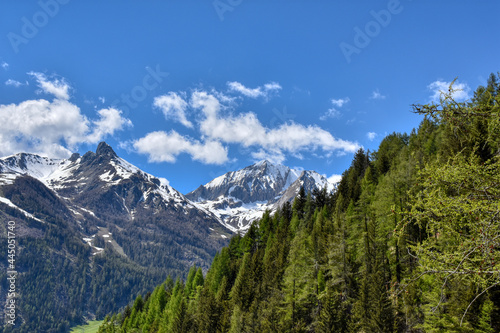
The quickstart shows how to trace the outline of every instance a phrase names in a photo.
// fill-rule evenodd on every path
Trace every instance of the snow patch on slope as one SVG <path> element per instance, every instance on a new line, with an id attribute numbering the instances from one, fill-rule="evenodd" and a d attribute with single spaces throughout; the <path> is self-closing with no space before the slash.
<path id="1" fill-rule="evenodd" d="M 0 202 L 5 204 L 20 211 L 21 212 L 26 216 L 39 222 L 44 223 L 46 223 L 45 222 L 37 218 L 33 215 L 17 206 L 8 199 L 3 197 L 0 197 Z"/>

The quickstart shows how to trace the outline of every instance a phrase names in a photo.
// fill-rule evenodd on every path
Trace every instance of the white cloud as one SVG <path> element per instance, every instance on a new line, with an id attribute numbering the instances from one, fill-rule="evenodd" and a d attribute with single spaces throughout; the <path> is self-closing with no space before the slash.
<path id="1" fill-rule="evenodd" d="M 332 107 L 333 108 L 328 109 L 328 111 L 320 117 L 320 120 L 324 121 L 330 118 L 340 118 L 342 115 L 342 113 L 338 110 L 336 108 Z"/>
<path id="2" fill-rule="evenodd" d="M 346 98 L 336 99 L 331 99 L 332 107 L 328 109 L 326 113 L 321 116 L 320 115 L 320 120 L 324 121 L 330 118 L 340 118 L 342 115 L 341 111 L 336 108 L 341 108 L 344 104 L 348 103 L 350 100 L 347 96 Z"/>
<path id="3" fill-rule="evenodd" d="M 104 104 L 106 100 L 105 97 L 98 97 L 98 100 L 103 104 Z"/>
<path id="4" fill-rule="evenodd" d="M 238 82 L 234 81 L 232 82 L 227 82 L 230 91 L 238 92 L 248 97 L 252 98 L 256 98 L 261 97 L 268 98 L 271 93 L 281 90 L 283 88 L 278 84 L 280 83 L 272 82 L 263 85 L 256 88 L 249 88 Z"/>
<path id="5" fill-rule="evenodd" d="M 356 143 L 334 138 L 331 134 L 315 125 L 305 126 L 299 124 L 291 123 L 282 125 L 279 128 L 267 131 L 267 135 L 260 143 L 265 147 L 282 149 L 286 151 L 293 152 L 304 149 L 310 149 L 315 150 L 320 148 L 326 151 L 338 150 L 342 150 L 353 153 L 358 150 L 360 146 Z"/>
<path id="6" fill-rule="evenodd" d="M 51 102 L 42 99 L 38 100 L 28 100 L 18 104 L 0 105 L 0 117 L 3 123 L 0 127 L 0 157 L 20 152 L 27 152 L 36 153 L 46 156 L 65 158 L 69 156 L 72 150 L 82 143 L 95 143 L 107 135 L 122 128 L 122 126 L 130 123 L 129 119 L 123 119 L 119 110 L 107 109 L 98 111 L 100 119 L 96 121 L 91 121 L 81 113 L 79 107 L 63 99 L 55 99 Z"/>
<path id="7" fill-rule="evenodd" d="M 11 79 L 7 79 L 9 80 L 5 81 L 5 85 L 10 86 L 16 87 L 16 88 L 21 86 L 24 84 L 20 82 L 19 81 Z"/>
<path id="8" fill-rule="evenodd" d="M 376 138 L 378 134 L 374 132 L 368 132 L 366 135 L 369 140 L 372 141 Z"/>
<path id="9" fill-rule="evenodd" d="M 252 158 L 256 161 L 267 160 L 272 163 L 275 164 L 282 164 L 285 160 L 286 159 L 284 155 L 281 151 L 278 151 L 272 152 L 261 149 L 259 151 L 251 153 Z"/>
<path id="10" fill-rule="evenodd" d="M 9 64 L 4 61 L 2 61 L 1 66 L 4 70 L 7 70 L 9 68 Z"/>
<path id="11" fill-rule="evenodd" d="M 378 88 L 377 90 L 373 91 L 371 96 L 370 99 L 377 99 L 382 100 L 386 98 L 387 97 L 383 95 L 379 92 Z"/>
<path id="12" fill-rule="evenodd" d="M 229 86 L 229 90 L 239 92 L 247 97 L 256 98 L 262 95 L 263 94 L 260 87 L 252 89 L 246 87 L 240 83 L 238 82 L 228 82 L 227 85 Z"/>
<path id="13" fill-rule="evenodd" d="M 26 150 L 32 151 L 29 146 L 31 142 L 34 146 L 34 152 L 42 152 L 48 148 L 52 150 L 51 146 L 63 140 L 70 146 L 73 146 L 80 142 L 85 141 L 85 135 L 89 130 L 89 122 L 80 112 L 79 108 L 69 102 L 62 100 L 56 100 L 52 102 L 45 100 L 29 100 L 18 104 L 0 105 L 0 114 L 4 124 L 0 129 L 0 134 L 2 138 L 2 144 L 1 153 L 4 155 Z M 57 149 L 63 152 L 64 149 Z"/>
<path id="14" fill-rule="evenodd" d="M 190 137 L 184 136 L 173 130 L 169 132 L 161 131 L 152 132 L 141 138 L 130 143 L 130 147 L 139 153 L 146 154 L 151 162 L 175 162 L 180 154 L 189 154 L 192 159 L 207 164 L 221 164 L 228 161 L 228 148 L 224 144 L 235 144 L 246 148 L 253 147 L 249 153 L 255 160 L 267 159 L 277 163 L 282 163 L 286 158 L 287 154 L 298 157 L 302 157 L 301 152 L 323 150 L 327 156 L 335 152 L 339 154 L 353 153 L 361 147 L 356 143 L 335 138 L 328 132 L 315 125 L 306 126 L 292 122 L 285 123 L 275 128 L 268 128 L 262 125 L 254 112 L 235 114 L 230 113 L 235 99 L 215 91 L 210 92 L 197 90 L 192 92 L 189 101 L 174 92 L 155 98 L 154 105 L 161 108 L 167 118 L 172 117 L 189 127 L 194 128 L 193 124 L 186 119 L 186 111 L 189 107 L 202 113 L 197 118 L 196 124 L 201 136 L 199 140 Z M 270 83 L 266 90 L 278 89 L 279 84 Z"/>
<path id="15" fill-rule="evenodd" d="M 174 92 L 169 92 L 168 94 L 156 97 L 154 100 L 154 106 L 158 108 L 162 111 L 164 115 L 167 120 L 171 118 L 179 122 L 188 128 L 192 128 L 193 124 L 186 118 L 186 111 L 188 104 L 183 98 Z"/>
<path id="16" fill-rule="evenodd" d="M 281 90 L 282 88 L 280 84 L 276 82 L 271 82 L 264 85 L 264 91 L 266 91 Z"/>
<path id="17" fill-rule="evenodd" d="M 133 146 L 139 153 L 148 155 L 149 161 L 154 162 L 175 162 L 178 155 L 184 153 L 191 155 L 192 159 L 207 164 L 222 164 L 228 161 L 227 150 L 221 143 L 213 140 L 209 140 L 203 143 L 183 136 L 173 130 L 168 133 L 161 131 L 156 131 L 148 134 L 144 137 L 133 142 Z"/>
<path id="18" fill-rule="evenodd" d="M 255 114 L 250 112 L 237 115 L 238 116 L 228 115 L 224 116 L 220 114 L 221 106 L 220 102 L 214 96 L 202 91 L 195 91 L 191 97 L 191 106 L 202 110 L 205 118 L 200 121 L 200 129 L 202 134 L 210 139 L 217 140 L 227 143 L 241 144 L 245 147 L 254 146 L 258 147 L 278 156 L 285 152 L 294 153 L 298 153 L 302 150 L 315 150 L 320 149 L 327 151 L 342 150 L 348 152 L 355 152 L 360 146 L 356 143 L 334 138 L 330 133 L 315 125 L 305 126 L 291 122 L 283 124 L 276 128 L 272 129 L 267 128 L 262 125 Z"/>
<path id="19" fill-rule="evenodd" d="M 190 104 L 194 108 L 198 109 L 202 109 L 204 113 L 207 117 L 216 117 L 218 113 L 221 108 L 221 105 L 218 99 L 214 96 L 204 91 L 194 91 L 191 96 Z"/>
<path id="20" fill-rule="evenodd" d="M 43 73 L 35 72 L 29 72 L 28 74 L 34 77 L 37 81 L 38 85 L 42 90 L 43 92 L 54 95 L 57 99 L 69 100 L 69 91 L 70 87 L 67 82 L 63 79 L 53 79 L 51 82 Z"/>
<path id="21" fill-rule="evenodd" d="M 450 91 L 449 89 L 452 82 L 448 82 L 437 80 L 428 85 L 428 89 L 432 91 L 432 94 L 430 98 L 430 102 L 434 102 L 439 103 L 441 98 L 445 93 L 449 93 Z M 461 102 L 459 101 L 464 101 L 470 98 L 470 87 L 465 83 L 461 83 L 456 80 L 452 87 L 453 91 L 451 92 L 452 98 L 456 101 Z"/>
<path id="22" fill-rule="evenodd" d="M 122 111 L 112 108 L 102 109 L 98 111 L 100 119 L 96 121 L 93 121 L 94 127 L 92 133 L 88 135 L 86 141 L 92 143 L 96 143 L 100 141 L 108 135 L 113 135 L 115 131 L 122 130 L 126 127 L 132 127 L 132 122 L 128 119 L 122 117 Z"/>
<path id="23" fill-rule="evenodd" d="M 331 184 L 335 184 L 340 182 L 342 178 L 342 175 L 339 175 L 335 174 L 327 178 L 328 182 Z"/>
<path id="24" fill-rule="evenodd" d="M 331 99 L 331 103 L 335 106 L 340 108 L 341 107 L 345 104 L 349 102 L 350 101 L 349 97 L 347 97 L 343 99 Z"/>

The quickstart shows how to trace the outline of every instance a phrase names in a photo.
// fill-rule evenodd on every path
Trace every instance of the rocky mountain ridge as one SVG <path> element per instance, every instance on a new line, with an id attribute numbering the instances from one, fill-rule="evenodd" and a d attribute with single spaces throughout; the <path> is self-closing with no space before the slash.
<path id="1" fill-rule="evenodd" d="M 0 159 L 0 185 L 11 185 L 17 177 L 30 176 L 36 179 L 55 192 L 69 204 L 76 220 L 87 233 L 92 226 L 86 226 L 82 217 L 90 214 L 94 217 L 111 214 L 125 221 L 135 220 L 138 212 L 147 209 L 168 212 L 173 219 L 184 220 L 186 216 L 194 216 L 212 222 L 217 221 L 230 232 L 245 232 L 253 221 L 261 217 L 265 210 L 273 211 L 288 201 L 293 201 L 302 186 L 308 192 L 326 187 L 330 190 L 334 189 L 335 184 L 330 184 L 325 177 L 316 172 L 290 168 L 264 160 L 236 171 L 229 172 L 214 179 L 208 183 L 185 195 L 171 187 L 166 180 L 152 176 L 119 157 L 110 146 L 103 142 L 98 145 L 96 152 L 88 152 L 82 156 L 76 153 L 68 159 L 52 159 L 33 154 L 21 153 Z M 15 207 L 8 199 L 0 197 L 0 201 Z M 221 238 L 228 237 L 226 233 L 219 233 Z"/>
<path id="2" fill-rule="evenodd" d="M 314 171 L 309 171 L 294 169 L 264 160 L 237 171 L 229 172 L 219 177 L 187 194 L 186 197 L 215 214 L 227 228 L 235 232 L 247 230 L 253 221 L 261 217 L 266 210 L 274 211 L 286 202 L 291 202 L 298 194 L 302 185 L 307 193 L 326 187 L 330 190 L 334 190 L 334 184 L 330 184 L 326 178 Z"/>

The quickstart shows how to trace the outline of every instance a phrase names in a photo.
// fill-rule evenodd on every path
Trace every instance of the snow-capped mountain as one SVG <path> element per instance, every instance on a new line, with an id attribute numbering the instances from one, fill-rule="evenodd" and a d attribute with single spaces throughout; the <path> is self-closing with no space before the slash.
<path id="1" fill-rule="evenodd" d="M 326 187 L 331 190 L 333 185 L 328 183 L 326 178 L 314 171 L 298 170 L 264 160 L 237 171 L 229 172 L 192 191 L 185 196 L 170 186 L 168 182 L 144 172 L 118 156 L 109 145 L 103 142 L 98 145 L 96 152 L 88 152 L 82 156 L 74 154 L 68 159 L 52 159 L 33 154 L 21 153 L 0 159 L 0 186 L 13 186 L 17 178 L 29 176 L 37 180 L 57 194 L 67 207 L 82 233 L 82 239 L 87 239 L 96 233 L 96 226 L 106 227 L 93 220 L 112 220 L 115 226 L 122 228 L 132 222 L 157 215 L 164 217 L 172 223 L 194 223 L 215 238 L 225 239 L 229 236 L 228 231 L 237 232 L 245 232 L 253 221 L 261 217 L 265 210 L 275 210 L 287 201 L 291 202 L 298 194 L 302 185 L 307 192 Z M 16 206 L 9 198 L 0 196 L 0 202 L 17 209 L 25 215 L 38 219 L 35 215 Z M 213 228 L 218 223 L 228 229 Z"/>
<path id="2" fill-rule="evenodd" d="M 260 218 L 265 210 L 275 210 L 287 201 L 292 201 L 298 194 L 302 185 L 307 192 L 326 187 L 331 190 L 334 184 L 329 184 L 326 178 L 314 171 L 307 171 L 292 169 L 286 166 L 273 164 L 265 160 L 239 170 L 227 173 L 219 177 L 187 194 L 186 197 L 215 214 L 228 229 L 235 231 L 246 231 L 254 220 Z"/>
<path id="3" fill-rule="evenodd" d="M 96 152 L 88 152 L 82 156 L 74 154 L 68 159 L 52 159 L 33 154 L 21 153 L 0 159 L 0 192 L 12 193 L 9 189 L 15 188 L 25 177 L 32 177 L 54 192 L 65 208 L 67 218 L 77 224 L 82 240 L 94 237 L 98 234 L 98 228 L 141 229 L 156 230 L 158 226 L 142 224 L 151 219 L 163 219 L 162 224 L 169 224 L 172 229 L 192 230 L 191 236 L 202 244 L 211 242 L 215 236 L 224 241 L 230 234 L 220 226 L 219 218 L 202 207 L 192 202 L 179 192 L 170 186 L 163 180 L 146 173 L 116 155 L 110 146 L 103 142 L 98 145 Z M 23 213 L 27 217 L 43 222 L 43 217 L 37 217 L 37 211 L 30 211 L 17 204 L 7 196 L 0 195 L 0 202 Z M 127 253 L 113 238 L 107 240 L 113 244 L 118 253 Z M 212 242 L 210 252 L 216 251 L 222 242 Z M 85 240 L 90 245 L 95 253 L 104 250 Z M 198 262 L 208 266 L 210 255 Z M 198 256 L 185 252 L 192 260 Z M 1 191 L 4 187 L 8 191 Z"/>
<path id="4" fill-rule="evenodd" d="M 33 154 L 21 153 L 0 159 L 0 237 L 7 243 L 7 235 L 15 235 L 17 245 L 15 267 L 24 289 L 20 292 L 26 304 L 44 304 L 63 317 L 78 321 L 118 310 L 130 302 L 138 294 L 151 290 L 168 276 L 181 277 L 194 265 L 207 269 L 217 251 L 228 243 L 231 232 L 223 227 L 218 217 L 191 201 L 160 179 L 144 172 L 116 155 L 112 148 L 105 143 L 100 143 L 95 152 L 88 152 L 82 156 L 75 154 L 68 159 L 52 159 Z M 34 312 L 29 307 L 20 307 L 17 314 L 28 321 Z M 0 263 L 0 270 L 7 271 L 6 256 Z M 0 293 L 0 302 L 5 303 L 7 293 Z"/>

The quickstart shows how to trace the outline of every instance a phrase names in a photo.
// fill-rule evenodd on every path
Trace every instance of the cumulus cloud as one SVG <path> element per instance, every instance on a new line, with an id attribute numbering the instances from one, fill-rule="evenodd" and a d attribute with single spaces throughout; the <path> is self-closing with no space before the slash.
<path id="1" fill-rule="evenodd" d="M 69 91 L 70 87 L 68 83 L 63 79 L 57 79 L 49 80 L 43 73 L 35 72 L 29 72 L 28 74 L 32 76 L 36 79 L 38 85 L 43 92 L 54 95 L 58 99 L 68 100 L 70 96 L 69 95 Z"/>
<path id="2" fill-rule="evenodd" d="M 92 122 L 94 124 L 92 133 L 88 135 L 86 141 L 92 143 L 96 143 L 102 140 L 108 135 L 113 135 L 115 131 L 122 130 L 126 127 L 131 127 L 133 123 L 129 119 L 122 117 L 122 111 L 114 108 L 110 108 L 97 111 L 101 119 Z"/>
<path id="3" fill-rule="evenodd" d="M 228 150 L 230 145 L 236 145 L 250 149 L 249 154 L 256 160 L 267 159 L 276 163 L 282 163 L 288 154 L 292 156 L 301 157 L 303 152 L 308 151 L 312 152 L 321 150 L 328 156 L 335 152 L 339 154 L 353 153 L 361 147 L 358 143 L 335 138 L 332 134 L 315 125 L 306 126 L 292 122 L 288 122 L 273 128 L 268 128 L 262 124 L 255 113 L 251 112 L 232 114 L 234 99 L 216 91 L 209 91 L 197 90 L 192 92 L 189 99 L 174 92 L 155 98 L 154 105 L 163 111 L 167 119 L 173 118 L 191 128 L 196 128 L 201 138 L 197 139 L 183 135 L 173 130 L 152 132 L 137 140 L 131 142 L 131 147 L 138 153 L 147 155 L 151 162 L 175 162 L 180 154 L 190 155 L 192 159 L 207 164 L 222 164 L 228 161 Z M 196 122 L 192 123 L 186 117 L 186 112 L 188 108 L 197 113 Z M 281 89 L 277 83 L 270 83 L 261 87 L 265 90 Z M 257 94 L 255 90 L 246 94 Z"/>
<path id="4" fill-rule="evenodd" d="M 0 117 L 3 121 L 3 126 L 0 127 L 0 135 L 2 144 L 0 150 L 0 154 L 5 155 L 25 151 L 39 153 L 47 155 L 51 153 L 55 153 L 57 157 L 67 157 L 69 150 L 58 143 L 62 141 L 66 142 L 68 146 L 73 146 L 85 140 L 85 134 L 89 129 L 89 121 L 81 114 L 79 109 L 75 105 L 63 100 L 56 100 L 52 102 L 45 100 L 29 100 L 18 104 L 0 105 Z"/>
<path id="5" fill-rule="evenodd" d="M 192 128 L 193 124 L 186 118 L 186 110 L 189 104 L 180 96 L 174 92 L 169 92 L 168 94 L 156 97 L 154 100 L 154 106 L 160 109 L 163 113 L 166 119 L 172 119 L 179 122 L 188 128 Z"/>
<path id="6" fill-rule="evenodd" d="M 366 135 L 369 140 L 372 141 L 377 137 L 377 133 L 373 132 L 368 132 Z"/>
<path id="7" fill-rule="evenodd" d="M 5 70 L 7 70 L 9 68 L 9 64 L 4 61 L 3 60 L 0 66 Z"/>
<path id="8" fill-rule="evenodd" d="M 239 82 L 234 81 L 232 82 L 227 82 L 228 87 L 229 91 L 236 92 L 240 93 L 247 97 L 254 98 L 262 97 L 267 98 L 269 97 L 271 93 L 276 92 L 282 89 L 281 85 L 276 82 L 271 82 L 263 85 L 256 88 L 249 88 L 245 86 Z"/>
<path id="9" fill-rule="evenodd" d="M 336 99 L 331 99 L 332 107 L 328 109 L 326 113 L 321 116 L 320 115 L 320 120 L 324 121 L 330 118 L 340 118 L 342 115 L 341 111 L 337 109 L 340 108 L 345 104 L 349 102 L 350 100 L 347 96 L 346 98 Z"/>
<path id="10" fill-rule="evenodd" d="M 315 125 L 306 126 L 299 124 L 291 123 L 282 125 L 276 129 L 268 130 L 267 133 L 266 138 L 261 141 L 260 144 L 265 147 L 282 149 L 286 151 L 293 152 L 305 149 L 313 149 L 311 150 L 321 149 L 328 151 L 340 150 L 353 153 L 361 147 L 356 143 L 334 138 L 330 133 Z"/>
<path id="11" fill-rule="evenodd" d="M 192 95 L 191 100 L 191 104 L 194 108 L 201 109 L 205 117 L 200 123 L 200 129 L 203 135 L 215 140 L 219 140 L 228 143 L 235 143 L 240 144 L 246 147 L 252 146 L 256 146 L 272 152 L 284 152 L 297 153 L 302 150 L 307 149 L 322 149 L 326 151 L 341 150 L 349 152 L 355 152 L 360 146 L 356 143 L 334 138 L 330 133 L 315 125 L 306 126 L 292 122 L 283 124 L 276 128 L 272 129 L 267 128 L 262 125 L 255 114 L 250 112 L 237 115 L 220 115 L 221 106 L 219 102 L 214 96 L 202 91 L 195 91 Z"/>
<path id="12" fill-rule="evenodd" d="M 378 88 L 377 90 L 373 91 L 371 96 L 370 99 L 381 100 L 382 100 L 386 98 L 387 97 L 383 95 L 379 92 Z"/>
<path id="13" fill-rule="evenodd" d="M 187 153 L 195 160 L 199 161 L 206 164 L 222 164 L 228 161 L 227 150 L 220 142 L 209 140 L 203 143 L 199 141 L 188 138 L 181 135 L 175 131 L 166 132 L 162 131 L 157 131 L 148 134 L 144 137 L 133 142 L 133 146 L 137 152 L 148 155 L 149 161 L 154 162 L 175 162 L 178 155 L 182 153 Z"/>
<path id="14" fill-rule="evenodd" d="M 430 98 L 430 102 L 434 102 L 439 103 L 442 96 L 446 93 L 450 93 L 450 85 L 453 83 L 439 80 L 437 80 L 428 85 L 428 89 L 431 90 L 432 94 Z M 464 101 L 470 98 L 470 87 L 466 83 L 462 83 L 455 81 L 452 87 L 451 94 L 454 100 L 459 102 Z"/>
<path id="15" fill-rule="evenodd" d="M 16 88 L 21 86 L 24 84 L 19 81 L 11 79 L 9 79 L 5 81 L 5 85 L 10 86 L 16 87 Z"/>
<path id="16" fill-rule="evenodd" d="M 20 152 L 31 152 L 47 156 L 64 158 L 69 156 L 72 150 L 82 143 L 96 143 L 106 136 L 130 124 L 130 120 L 122 118 L 120 111 L 113 109 L 98 110 L 99 120 L 92 121 L 82 114 L 80 108 L 66 100 L 57 98 L 50 102 L 44 99 L 36 100 L 28 100 L 18 104 L 0 105 L 0 116 L 4 124 L 0 128 L 0 155 L 3 156 Z"/>

